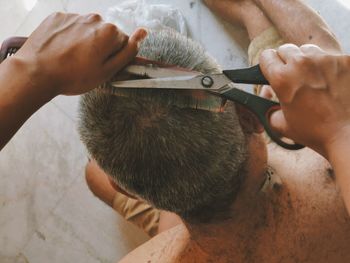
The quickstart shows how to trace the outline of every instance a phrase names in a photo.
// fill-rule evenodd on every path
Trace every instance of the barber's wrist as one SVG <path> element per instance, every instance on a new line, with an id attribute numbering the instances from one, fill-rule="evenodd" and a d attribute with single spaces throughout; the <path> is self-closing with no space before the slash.
<path id="1" fill-rule="evenodd" d="M 350 124 L 346 126 L 345 126 L 341 129 L 327 142 L 324 145 L 325 156 L 331 164 L 332 164 L 338 161 L 340 156 L 341 156 L 346 152 L 347 154 L 345 155 L 349 156 L 350 150 Z"/>
<path id="2" fill-rule="evenodd" d="M 54 83 L 50 83 L 50 79 L 42 75 L 39 69 L 36 64 L 31 62 L 24 58 L 14 56 L 9 58 L 4 61 L 12 78 L 16 78 L 17 79 L 16 83 L 23 88 L 23 93 L 29 93 L 34 96 L 44 104 L 52 99 L 59 94 L 57 85 Z"/>
<path id="3" fill-rule="evenodd" d="M 264 7 L 261 5 L 263 5 L 262 0 L 253 0 L 258 7 L 260 8 Z"/>

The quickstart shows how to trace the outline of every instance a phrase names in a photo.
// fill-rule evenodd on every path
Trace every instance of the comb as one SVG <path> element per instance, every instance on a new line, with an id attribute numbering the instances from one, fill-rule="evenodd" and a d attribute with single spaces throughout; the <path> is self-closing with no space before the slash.
<path id="1" fill-rule="evenodd" d="M 14 55 L 23 45 L 27 39 L 26 37 L 12 37 L 7 39 L 1 44 L 0 55 L 0 63 L 1 63 L 7 58 Z"/>

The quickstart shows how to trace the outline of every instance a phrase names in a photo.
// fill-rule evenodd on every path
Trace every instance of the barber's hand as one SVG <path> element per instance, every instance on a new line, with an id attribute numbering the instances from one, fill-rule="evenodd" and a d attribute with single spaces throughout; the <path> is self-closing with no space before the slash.
<path id="1" fill-rule="evenodd" d="M 282 109 L 273 113 L 270 120 L 273 128 L 285 136 L 290 138 L 315 150 L 327 157 L 327 150 L 336 140 L 344 140 L 350 133 L 350 56 L 345 56 L 328 54 L 315 45 L 305 45 L 299 48 L 291 43 L 280 47 L 277 51 L 273 50 L 266 50 L 262 55 L 260 59 L 260 63 L 263 73 L 269 81 L 280 101 Z"/>
<path id="2" fill-rule="evenodd" d="M 147 33 L 144 29 L 140 29 L 133 34 L 130 38 L 122 32 L 114 25 L 104 22 L 98 14 L 92 14 L 83 16 L 72 14 L 55 13 L 47 18 L 31 35 L 23 46 L 17 53 L 15 57 L 25 65 L 26 71 L 20 74 L 27 74 L 27 78 L 32 85 L 37 88 L 46 87 L 45 92 L 51 92 L 53 96 L 60 94 L 71 95 L 81 94 L 95 88 L 100 84 L 108 80 L 132 60 L 136 55 L 138 51 L 138 43 L 143 40 Z"/>

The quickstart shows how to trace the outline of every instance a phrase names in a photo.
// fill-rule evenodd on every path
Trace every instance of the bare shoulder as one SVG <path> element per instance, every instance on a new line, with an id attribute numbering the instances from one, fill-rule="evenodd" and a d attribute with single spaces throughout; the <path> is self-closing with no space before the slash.
<path id="1" fill-rule="evenodd" d="M 298 151 L 287 151 L 276 146 L 274 147 L 269 146 L 269 163 L 275 171 L 283 183 L 284 188 L 289 189 L 289 195 L 296 198 L 297 204 L 305 206 L 311 205 L 311 201 L 313 201 L 315 206 L 326 209 L 330 211 L 335 209 L 335 204 L 340 205 L 336 208 L 341 210 L 342 200 L 336 183 L 336 179 L 331 166 L 327 160 L 317 153 L 308 148 Z"/>
<path id="2" fill-rule="evenodd" d="M 269 144 L 269 162 L 275 169 L 279 171 L 279 175 L 283 178 L 293 179 L 293 181 L 303 182 L 304 185 L 308 180 L 313 181 L 316 177 L 318 182 L 324 182 L 331 173 L 331 167 L 327 160 L 315 152 L 308 148 L 302 150 L 296 151 L 288 151 L 281 148 L 275 145 Z"/>
<path id="3" fill-rule="evenodd" d="M 153 238 L 130 253 L 119 262 L 122 263 L 155 263 L 159 262 L 166 263 L 175 263 L 186 247 L 189 241 L 189 233 L 184 225 L 179 225 L 168 230 L 158 235 Z"/>

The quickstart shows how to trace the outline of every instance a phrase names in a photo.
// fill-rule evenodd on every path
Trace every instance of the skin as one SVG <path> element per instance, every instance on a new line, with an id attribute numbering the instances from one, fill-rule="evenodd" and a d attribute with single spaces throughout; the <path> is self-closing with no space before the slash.
<path id="1" fill-rule="evenodd" d="M 264 193 L 258 193 L 245 198 L 241 197 L 231 209 L 237 216 L 231 220 L 214 225 L 198 226 L 180 225 L 158 235 L 125 257 L 121 262 L 264 262 L 345 262 L 349 260 L 348 248 L 350 231 L 349 226 L 349 219 L 333 178 L 326 173 L 330 166 L 325 160 L 308 149 L 301 151 L 296 157 L 281 149 L 270 145 L 268 154 L 276 153 L 268 160 L 283 184 L 274 184 Z M 311 171 L 305 176 L 305 170 Z"/>
<path id="2" fill-rule="evenodd" d="M 266 0 L 257 1 L 233 0 L 207 1 L 208 6 L 215 12 L 230 22 L 237 24 L 247 29 L 251 39 L 272 25 L 271 21 L 275 24 L 286 41 L 310 45 L 300 48 L 289 45 L 282 47 L 276 51 L 270 50 L 265 52 L 261 59 L 262 69 L 282 102 L 282 111 L 275 112 L 271 117 L 273 127 L 288 137 L 311 147 L 329 159 L 334 168 L 320 155 L 310 149 L 306 149 L 296 152 L 290 152 L 273 145 L 266 146 L 261 137 L 259 126 L 245 109 L 239 109 L 244 130 L 250 139 L 249 148 L 252 156 L 248 165 L 249 176 L 231 209 L 232 219 L 214 224 L 192 225 L 184 223 L 163 232 L 129 254 L 120 262 L 337 262 L 341 263 L 350 261 L 348 246 L 350 239 L 350 220 L 339 190 L 341 188 L 346 203 L 349 183 L 346 168 L 346 158 L 348 151 L 349 119 L 349 93 L 346 89 L 349 82 L 349 58 L 339 55 L 341 51 L 339 45 L 324 22 L 315 12 L 298 1 L 280 1 Z M 263 192 L 260 188 L 266 163 L 274 169 L 274 182 L 270 182 Z M 271 91 L 265 86 L 264 96 L 271 96 Z M 322 51 L 309 44 L 316 44 L 328 52 Z M 255 23 L 246 23 L 250 20 L 255 20 Z M 291 20 L 284 19 L 291 16 Z"/>
<path id="3" fill-rule="evenodd" d="M 47 18 L 30 36 L 24 45 L 14 56 L 7 59 L 0 65 L 0 125 L 1 129 L 0 140 L 0 149 L 2 149 L 24 122 L 39 108 L 59 94 L 68 95 L 76 95 L 84 93 L 98 86 L 109 79 L 126 65 L 136 56 L 138 49 L 138 44 L 146 35 L 146 30 L 139 30 L 130 38 L 118 29 L 115 25 L 104 23 L 99 15 L 93 14 L 82 16 L 71 14 L 55 13 Z"/>
<path id="4" fill-rule="evenodd" d="M 122 262 L 224 262 L 346 262 L 350 260 L 347 245 L 350 241 L 349 219 L 328 164 L 324 159 L 307 149 L 293 154 L 269 145 L 269 161 L 281 183 L 274 184 L 264 193 L 257 190 L 264 177 L 262 172 L 266 163 L 265 148 L 256 125 L 246 125 L 245 130 L 250 139 L 249 148 L 253 157 L 248 165 L 250 175 L 232 208 L 233 219 L 213 225 L 181 225 L 163 233 L 128 256 Z M 102 22 L 98 16 L 81 16 L 57 14 L 48 19 L 35 31 L 21 51 L 14 57 L 3 63 L 0 68 L 0 127 L 6 127 L 1 134 L 1 148 L 28 117 L 44 104 L 58 94 L 79 94 L 95 87 L 112 76 L 135 56 L 140 35 L 126 40 L 116 28 Z M 283 112 L 276 112 L 271 118 L 272 125 L 283 133 L 313 148 L 328 158 L 334 167 L 337 179 L 347 203 L 347 191 L 349 184 L 345 157 L 348 152 L 349 118 L 348 94 L 346 88 L 348 82 L 349 60 L 346 56 L 332 55 L 312 46 L 299 48 L 288 45 L 276 51 L 267 51 L 262 57 L 263 70 L 281 100 Z M 260 7 L 270 20 L 278 22 L 270 13 L 287 10 L 286 6 L 279 5 L 280 10 L 270 1 L 259 1 Z M 328 46 L 332 39 L 332 35 L 326 34 L 315 44 Z M 319 28 L 318 19 L 310 19 L 310 32 L 315 32 Z M 297 3 L 294 10 L 302 12 L 298 1 L 285 1 L 292 11 L 293 3 Z M 301 112 L 312 100 L 317 101 L 317 106 Z M 118 49 L 112 49 L 105 43 L 116 43 L 113 47 L 120 45 Z M 249 113 L 242 113 L 243 119 L 249 119 Z M 304 74 L 300 81 L 291 81 Z M 13 74 L 20 77 L 12 79 Z M 309 17 L 307 11 L 303 17 Z M 86 58 L 87 52 L 92 57 Z M 288 84 L 284 78 L 291 80 Z"/>
<path id="5" fill-rule="evenodd" d="M 282 134 L 304 144 L 322 155 L 331 163 L 337 178 L 337 183 L 342 190 L 342 195 L 348 211 L 350 213 L 350 175 L 347 168 L 347 157 L 349 153 L 348 137 L 350 129 L 349 122 L 349 98 L 350 94 L 347 90 L 350 77 L 349 71 L 350 65 L 350 56 L 341 55 L 341 47 L 330 30 L 325 24 L 321 17 L 313 15 L 314 11 L 309 8 L 302 8 L 302 2 L 297 1 L 287 9 L 281 8 L 282 2 L 274 0 L 255 0 L 256 4 L 264 11 L 275 24 L 283 38 L 297 45 L 285 45 L 276 50 L 267 50 L 262 54 L 260 62 L 264 74 L 270 82 L 282 105 L 282 110 L 275 113 L 271 118 L 271 125 Z M 304 23 L 301 28 L 287 26 L 305 17 L 311 19 L 312 23 Z M 292 21 L 279 19 L 288 16 Z M 289 17 L 288 12 L 298 14 Z M 316 25 L 320 30 L 313 30 Z"/>
<path id="6" fill-rule="evenodd" d="M 282 1 L 276 0 L 254 0 L 254 2 L 266 15 L 276 28 L 286 43 L 293 43 L 298 46 L 306 44 L 313 44 L 317 45 L 330 53 L 340 54 L 341 48 L 334 35 L 323 19 L 316 12 L 299 0 L 286 0 Z"/>
<path id="7" fill-rule="evenodd" d="M 350 176 L 346 163 L 349 150 L 348 136 L 350 129 L 350 114 L 348 105 L 350 94 L 348 90 L 350 62 L 350 56 L 331 55 L 318 47 L 313 45 L 304 45 L 299 47 L 289 44 L 281 47 L 277 50 L 268 50 L 263 53 L 261 60 L 263 72 L 271 82 L 273 88 L 280 99 L 283 108 L 271 116 L 271 124 L 281 133 L 303 143 L 318 152 L 330 161 L 335 171 L 337 182 L 342 190 L 342 194 L 348 210 L 350 212 Z M 294 78 L 303 75 L 302 72 L 310 72 L 302 78 Z M 302 119 L 298 117 L 302 112 L 304 116 Z M 287 69 L 293 67 L 293 72 Z"/>
<path id="8" fill-rule="evenodd" d="M 127 256 L 121 262 L 149 261 L 154 262 L 347 262 L 349 258 L 347 245 L 350 238 L 349 218 L 338 190 L 333 172 L 327 161 L 309 149 L 305 149 L 296 153 L 286 151 L 271 145 L 268 148 L 269 164 L 274 168 L 282 183 L 275 183 L 266 194 L 256 193 L 253 188 L 259 181 L 259 173 L 254 173 L 264 162 L 264 157 L 261 161 L 253 160 L 251 170 L 251 177 L 232 210 L 239 211 L 237 218 L 221 224 L 206 226 L 181 225 L 161 234 Z M 261 61 L 264 71 L 272 82 L 272 86 L 279 96 L 286 96 L 286 103 L 282 97 L 282 111 L 275 113 L 271 119 L 272 125 L 284 134 L 307 145 L 311 145 L 307 138 L 314 142 L 315 128 L 323 125 L 325 116 L 333 116 L 332 111 L 318 112 L 318 118 L 311 122 L 315 114 L 309 106 L 304 120 L 306 103 L 311 101 L 320 102 L 314 97 L 318 91 L 312 90 L 307 100 L 300 96 L 288 96 L 297 88 L 310 88 L 309 83 L 315 82 L 315 75 L 304 73 L 314 71 L 319 60 L 302 67 L 300 56 L 290 67 L 283 67 L 285 74 L 282 79 L 279 60 L 287 64 L 277 52 L 269 50 L 263 55 Z M 341 52 L 339 45 L 321 19 L 315 12 L 296 1 L 259 1 L 257 5 L 268 17 L 262 20 L 259 28 L 255 28 L 252 32 L 262 32 L 270 21 L 277 25 L 281 34 L 288 42 L 317 44 L 334 55 Z M 344 89 L 337 89 L 332 98 L 324 91 L 322 99 L 332 101 L 340 106 L 339 113 L 329 124 L 334 129 L 341 127 L 339 133 L 329 132 L 330 140 L 320 141 L 315 145 L 324 145 L 337 175 L 342 168 L 346 167 L 345 158 L 348 144 L 344 142 L 347 131 L 349 117 L 344 113 L 348 112 L 347 97 L 338 96 L 346 92 L 348 61 L 343 56 L 340 63 L 332 63 L 335 67 L 330 69 L 327 62 L 321 63 L 322 73 L 326 73 L 333 85 L 340 84 Z M 241 8 L 243 4 L 237 5 L 237 1 L 221 1 L 222 5 L 212 1 L 207 1 L 210 7 L 228 21 L 234 11 L 227 11 L 229 4 Z M 263 144 L 259 147 L 249 147 L 253 153 L 262 155 Z M 290 21 L 283 18 L 290 17 L 287 10 L 292 10 L 296 17 Z M 294 80 L 306 75 L 301 84 L 296 85 Z M 302 17 L 304 20 L 302 32 L 297 21 Z M 250 10 L 240 13 L 240 21 Z M 294 127 L 299 132 L 291 131 L 290 127 Z M 313 109 L 320 109 L 319 105 L 314 105 Z M 264 89 L 265 96 L 271 95 Z M 334 107 L 324 107 L 329 110 Z M 326 129 L 316 129 L 320 132 Z M 237 16 L 233 21 L 237 23 Z M 245 25 L 249 32 L 249 25 Z M 309 122 L 307 127 L 304 122 Z M 294 56 L 291 52 L 292 61 Z"/>
<path id="9" fill-rule="evenodd" d="M 287 151 L 273 145 L 266 146 L 260 135 L 261 129 L 256 121 L 246 109 L 238 108 L 243 128 L 250 139 L 249 148 L 253 157 L 257 158 L 249 162 L 249 177 L 231 209 L 234 217 L 230 220 L 212 225 L 191 225 L 184 223 L 163 232 L 125 257 L 121 262 L 346 262 L 350 260 L 348 249 L 350 238 L 350 221 L 342 199 L 331 167 L 325 159 L 308 148 L 294 153 Z M 308 111 L 304 110 L 306 106 L 302 96 L 288 96 L 295 89 L 306 89 L 320 75 L 328 71 L 329 80 L 344 87 L 341 93 L 346 93 L 345 85 L 348 80 L 345 76 L 346 64 L 330 63 L 336 66 L 332 70 L 325 62 L 321 64 L 324 71 L 314 76 L 310 73 L 314 71 L 317 63 L 310 63 L 302 67 L 300 63 L 303 59 L 298 59 L 281 70 L 280 65 L 290 63 L 282 59 L 278 52 L 270 50 L 263 54 L 261 64 L 278 96 L 282 95 L 282 110 L 273 114 L 271 121 L 275 129 L 299 142 L 311 145 L 307 138 L 314 138 L 316 132 L 327 131 L 329 127 L 318 129 L 313 128 L 323 126 L 324 116 L 333 116 L 330 111 L 319 111 L 319 119 L 314 119 L 311 107 L 307 107 Z M 231 23 L 240 24 L 247 29 L 250 37 L 254 38 L 272 25 L 271 21 L 281 25 L 278 29 L 284 38 L 296 43 L 315 43 L 332 54 L 341 53 L 339 45 L 321 19 L 315 12 L 296 1 L 288 1 L 278 4 L 274 1 L 228 1 L 206 1 L 210 8 Z M 349 149 L 342 139 L 348 134 L 341 132 L 334 137 L 341 139 L 325 144 L 319 140 L 316 145 L 332 145 L 325 148 L 331 149 L 329 157 L 338 160 L 332 163 L 337 174 L 339 169 L 346 166 L 343 155 L 334 145 L 342 148 L 345 153 Z M 264 192 L 259 191 L 262 182 L 265 178 L 263 171 L 268 163 L 273 168 L 276 181 Z M 345 115 L 347 96 L 339 103 L 340 96 L 335 96 L 339 101 L 333 103 L 339 104 L 339 115 L 333 120 L 350 119 Z M 299 31 L 299 19 L 290 19 L 294 23 L 283 22 L 289 15 L 288 10 L 292 10 L 299 18 L 304 17 L 303 31 Z M 270 97 L 272 92 L 268 86 L 262 92 L 265 97 Z M 312 99 L 308 98 L 307 102 L 313 101 L 319 103 L 314 97 L 316 92 L 312 89 Z M 340 126 L 334 122 L 328 124 L 335 129 Z M 304 79 L 296 84 L 294 80 L 306 75 Z M 327 89 L 321 98 L 327 101 Z M 293 102 L 299 100 L 294 104 L 287 100 L 291 97 Z M 311 31 L 313 38 L 306 37 Z M 293 125 L 285 120 L 291 118 Z M 311 64 L 314 68 L 306 71 Z M 253 19 L 255 23 L 245 23 Z M 299 116 L 307 116 L 305 121 Z M 296 104 L 304 102 L 303 107 Z M 304 128 L 307 121 L 309 129 Z M 342 75 L 334 78 L 335 73 Z M 285 105 L 283 96 L 287 97 Z M 282 79 L 288 79 L 283 82 L 278 82 Z M 300 127 L 293 130 L 289 127 Z M 165 219 L 176 218 L 170 216 Z M 335 79 L 342 80 L 336 83 Z"/>

